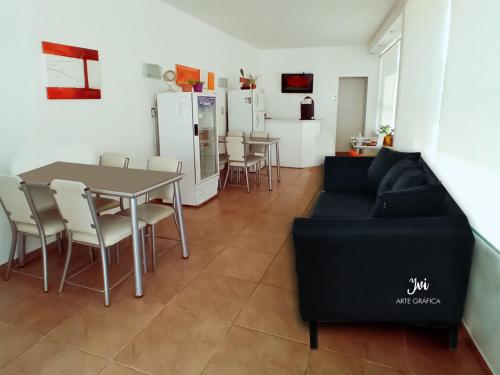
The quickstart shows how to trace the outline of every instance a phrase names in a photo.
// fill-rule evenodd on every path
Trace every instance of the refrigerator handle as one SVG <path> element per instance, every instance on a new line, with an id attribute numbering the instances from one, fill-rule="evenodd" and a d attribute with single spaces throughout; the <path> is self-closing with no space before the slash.
<path id="1" fill-rule="evenodd" d="M 199 135 L 198 124 L 194 124 L 194 135 L 195 137 Z"/>

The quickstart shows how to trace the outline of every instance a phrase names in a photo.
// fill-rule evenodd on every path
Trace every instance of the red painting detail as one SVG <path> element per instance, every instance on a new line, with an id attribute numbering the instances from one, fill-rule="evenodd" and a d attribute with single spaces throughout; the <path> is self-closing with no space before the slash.
<path id="1" fill-rule="evenodd" d="M 286 82 L 287 86 L 291 87 L 302 88 L 308 87 L 310 84 L 310 79 L 307 78 L 302 75 L 295 75 L 288 77 L 288 78 Z"/>
<path id="2" fill-rule="evenodd" d="M 47 54 L 63 56 L 82 59 L 87 60 L 92 60 L 99 61 L 98 51 L 96 50 L 66 45 L 42 41 L 42 50 L 44 54 Z"/>
<path id="3" fill-rule="evenodd" d="M 46 87 L 47 94 L 47 98 L 50 99 L 101 99 L 101 89 L 79 88 L 55 87 Z"/>
<path id="4" fill-rule="evenodd" d="M 200 79 L 200 71 L 199 69 L 187 66 L 176 64 L 176 78 L 177 76 L 176 82 L 178 85 L 187 84 L 189 80 L 194 81 L 199 81 Z"/>

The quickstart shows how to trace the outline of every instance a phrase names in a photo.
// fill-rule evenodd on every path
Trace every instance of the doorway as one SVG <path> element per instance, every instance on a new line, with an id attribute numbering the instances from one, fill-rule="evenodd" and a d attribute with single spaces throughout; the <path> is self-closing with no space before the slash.
<path id="1" fill-rule="evenodd" d="M 336 139 L 336 154 L 348 154 L 350 150 L 350 144 L 351 136 L 357 136 L 360 132 L 363 136 L 365 132 L 366 104 L 367 94 L 367 77 L 340 77 L 339 82 Z"/>

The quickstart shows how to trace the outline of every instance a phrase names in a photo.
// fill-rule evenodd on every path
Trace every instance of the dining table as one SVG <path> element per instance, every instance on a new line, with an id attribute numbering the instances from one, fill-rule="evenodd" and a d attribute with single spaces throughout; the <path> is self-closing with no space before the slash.
<path id="1" fill-rule="evenodd" d="M 268 171 L 268 178 L 269 190 L 272 191 L 272 157 L 271 148 L 274 144 L 275 147 L 276 159 L 276 163 L 277 171 L 276 169 L 277 181 L 279 182 L 281 181 L 280 176 L 280 167 L 279 148 L 279 144 L 280 138 L 268 137 L 258 137 L 246 136 L 242 138 L 245 145 L 258 145 L 265 146 L 266 152 L 267 163 Z M 225 136 L 219 136 L 219 143 L 225 143 Z"/>
<path id="2" fill-rule="evenodd" d="M 143 294 L 142 273 L 141 267 L 142 261 L 140 244 L 139 223 L 137 213 L 137 200 L 153 190 L 169 184 L 173 184 L 174 190 L 174 206 L 175 214 L 179 228 L 183 258 L 189 258 L 189 253 L 185 230 L 182 202 L 180 188 L 180 183 L 183 173 L 145 170 L 141 169 L 110 167 L 96 165 L 64 162 L 59 161 L 20 174 L 19 177 L 28 184 L 41 185 L 48 185 L 55 179 L 78 181 L 82 182 L 89 188 L 92 193 L 118 197 L 129 201 L 132 239 L 135 287 L 135 296 L 140 298 Z"/>

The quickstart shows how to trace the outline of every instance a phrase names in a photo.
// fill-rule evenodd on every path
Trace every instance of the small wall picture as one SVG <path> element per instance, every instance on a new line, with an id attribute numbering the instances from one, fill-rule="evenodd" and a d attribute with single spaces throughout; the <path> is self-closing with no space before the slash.
<path id="1" fill-rule="evenodd" d="M 47 77 L 47 85 L 46 90 L 48 99 L 101 99 L 101 90 L 99 60 L 99 55 L 97 50 L 90 49 L 66 45 L 42 41 L 42 51 L 45 56 Z"/>

